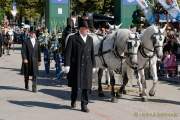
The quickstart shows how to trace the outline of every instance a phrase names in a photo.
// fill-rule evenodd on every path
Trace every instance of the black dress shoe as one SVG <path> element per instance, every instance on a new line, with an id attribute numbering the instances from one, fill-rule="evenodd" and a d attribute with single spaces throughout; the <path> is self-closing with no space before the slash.
<path id="1" fill-rule="evenodd" d="M 28 80 L 25 80 L 25 89 L 28 90 L 29 90 Z"/>
<path id="2" fill-rule="evenodd" d="M 88 106 L 82 106 L 81 109 L 82 112 L 86 112 L 87 113 L 91 111 L 86 107 Z"/>
<path id="3" fill-rule="evenodd" d="M 27 84 L 25 87 L 26 90 L 29 90 L 29 86 Z"/>
<path id="4" fill-rule="evenodd" d="M 75 108 L 76 106 L 76 102 L 71 102 L 71 108 Z"/>

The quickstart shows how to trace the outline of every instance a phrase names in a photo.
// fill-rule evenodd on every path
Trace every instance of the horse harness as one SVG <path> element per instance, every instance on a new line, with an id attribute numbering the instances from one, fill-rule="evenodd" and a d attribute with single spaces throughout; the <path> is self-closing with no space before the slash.
<path id="1" fill-rule="evenodd" d="M 137 78 L 138 78 L 138 71 L 144 69 L 147 64 L 147 62 L 149 62 L 149 71 L 150 69 L 151 65 L 150 67 L 151 63 L 151 57 L 152 59 L 155 55 L 156 49 L 154 50 L 150 50 L 152 49 L 146 48 L 142 43 L 139 48 L 140 53 L 144 58 L 148 58 L 148 61 L 146 61 L 144 65 L 142 65 L 144 66 L 138 69 L 138 68 L 139 67 L 135 66 L 130 65 L 126 60 L 126 64 L 127 63 L 129 67 L 133 69 L 135 73 Z M 161 47 L 163 46 L 155 46 L 156 41 L 155 40 L 156 38 L 155 37 L 156 35 L 160 35 L 160 40 L 162 40 L 160 31 L 159 29 L 159 33 L 154 33 L 151 38 L 151 39 L 153 43 L 153 47 L 155 48 Z M 146 50 L 153 53 L 154 54 L 150 56 L 146 54 L 144 50 Z M 150 74 L 149 75 L 150 77 Z"/>
<path id="2" fill-rule="evenodd" d="M 102 39 L 104 40 L 101 40 L 100 46 L 98 52 L 99 53 L 94 55 L 97 56 L 101 59 L 101 61 L 104 67 L 108 68 L 108 66 L 105 60 L 104 55 L 109 53 L 113 53 L 115 57 L 121 60 L 121 65 L 122 67 L 122 62 L 125 57 L 120 55 L 118 51 L 117 46 L 114 44 L 116 44 L 117 32 L 115 34 L 114 40 L 113 38 L 114 42 L 113 40 L 113 45 L 112 49 L 106 50 L 108 51 L 103 51 L 103 46 L 105 39 L 106 41 L 106 36 Z M 96 35 L 98 36 L 97 33 Z"/>

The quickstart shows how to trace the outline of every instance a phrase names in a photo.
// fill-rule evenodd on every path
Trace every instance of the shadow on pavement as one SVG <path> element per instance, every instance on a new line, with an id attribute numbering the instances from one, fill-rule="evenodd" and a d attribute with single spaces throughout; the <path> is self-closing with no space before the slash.
<path id="1" fill-rule="evenodd" d="M 0 86 L 0 90 L 20 90 L 25 91 L 25 89 L 16 87 L 8 86 Z"/>
<path id="2" fill-rule="evenodd" d="M 105 96 L 103 97 L 99 97 L 98 94 L 98 90 L 93 90 L 90 95 L 90 100 L 94 100 L 106 102 L 111 102 L 111 92 L 109 91 L 105 91 L 103 92 Z"/>
<path id="3" fill-rule="evenodd" d="M 70 98 L 71 92 L 69 91 L 61 90 L 47 89 L 42 89 L 37 91 L 40 92 L 44 94 L 59 98 L 65 100 L 70 100 Z"/>
<path id="4" fill-rule="evenodd" d="M 27 107 L 40 107 L 44 108 L 57 109 L 71 109 L 70 106 L 63 105 L 51 103 L 42 102 L 28 101 L 19 101 L 9 100 L 11 101 L 7 101 L 10 103 L 22 106 Z"/>
<path id="5" fill-rule="evenodd" d="M 0 67 L 0 69 L 7 69 L 13 71 L 20 71 L 20 69 L 14 68 L 2 67 Z"/>
<path id="6" fill-rule="evenodd" d="M 136 101 L 139 102 L 137 101 L 142 102 L 141 98 L 140 97 L 138 98 L 139 97 L 131 98 L 126 98 L 122 97 L 122 98 L 119 98 L 119 102 L 121 99 L 124 100 L 132 101 Z"/>
<path id="7" fill-rule="evenodd" d="M 55 74 L 55 70 L 50 70 L 50 74 L 48 76 L 45 71 L 46 70 L 39 70 L 38 79 L 39 77 L 39 84 L 47 86 L 51 86 L 51 83 L 55 84 L 54 83 L 63 85 L 67 85 L 67 80 L 64 80 L 63 77 L 60 81 L 59 78 L 57 81 Z M 45 83 L 44 80 L 45 82 L 46 80 L 47 84 L 43 84 Z"/>
<path id="8" fill-rule="evenodd" d="M 157 98 L 154 99 L 150 98 L 152 99 L 148 99 L 147 104 L 148 102 L 159 103 L 165 103 L 177 105 L 180 105 L 180 101 L 176 101 L 164 99 L 155 99 Z M 120 98 L 120 99 L 132 101 L 140 101 L 141 102 L 142 101 L 140 97 L 138 98 L 139 97 L 133 98 L 128 99 L 130 98 L 122 98 L 124 97 Z"/>
<path id="9" fill-rule="evenodd" d="M 67 81 L 63 80 L 55 80 L 50 78 L 44 77 L 43 78 L 41 77 L 39 78 L 38 79 L 38 85 L 49 86 L 57 87 L 61 87 L 63 85 L 67 85 Z"/>
<path id="10" fill-rule="evenodd" d="M 59 98 L 65 100 L 69 100 L 70 102 L 71 91 L 61 90 L 46 89 L 42 89 L 38 91 L 44 94 Z M 94 101 L 92 100 L 95 100 L 107 102 L 111 102 L 110 100 L 111 96 L 107 94 L 109 94 L 108 90 L 106 93 L 105 91 L 105 97 L 98 97 L 98 95 L 97 91 L 92 91 L 91 95 L 90 93 L 89 96 L 89 101 L 90 99 L 89 103 L 93 103 Z M 80 100 L 81 93 L 80 95 L 80 92 L 82 91 L 78 91 L 78 99 L 76 100 Z"/>
<path id="11" fill-rule="evenodd" d="M 180 105 L 180 101 L 176 101 L 163 99 L 149 99 L 150 102 L 161 103 L 167 103 L 176 105 Z"/>

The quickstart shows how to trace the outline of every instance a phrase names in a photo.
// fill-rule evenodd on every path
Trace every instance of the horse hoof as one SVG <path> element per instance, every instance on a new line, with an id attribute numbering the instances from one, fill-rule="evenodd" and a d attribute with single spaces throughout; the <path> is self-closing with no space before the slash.
<path id="1" fill-rule="evenodd" d="M 105 97 L 104 93 L 99 93 L 98 96 L 101 97 Z"/>
<path id="2" fill-rule="evenodd" d="M 142 102 L 147 102 L 148 101 L 147 97 L 142 97 L 141 100 L 142 98 Z"/>
<path id="3" fill-rule="evenodd" d="M 139 97 L 142 97 L 143 96 L 141 92 L 139 95 Z"/>
<path id="4" fill-rule="evenodd" d="M 149 96 L 152 96 L 150 97 L 155 96 L 155 92 L 151 93 L 149 93 Z"/>
<path id="5" fill-rule="evenodd" d="M 111 102 L 114 103 L 118 103 L 118 99 L 114 97 L 112 99 L 111 97 Z"/>

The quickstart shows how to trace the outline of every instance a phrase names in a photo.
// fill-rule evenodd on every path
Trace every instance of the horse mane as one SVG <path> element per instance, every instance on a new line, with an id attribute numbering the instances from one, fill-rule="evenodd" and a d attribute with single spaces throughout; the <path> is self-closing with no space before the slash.
<path id="1" fill-rule="evenodd" d="M 142 41 L 147 39 L 151 39 L 152 36 L 155 32 L 155 27 L 158 27 L 154 25 L 152 25 L 150 26 L 143 31 L 141 35 L 141 39 Z"/>
<path id="2" fill-rule="evenodd" d="M 118 45 L 117 45 L 120 49 L 119 49 L 120 54 L 122 54 L 124 51 L 122 51 L 123 49 L 125 49 L 127 40 L 129 39 L 129 36 L 131 32 L 129 29 L 119 29 L 117 30 L 117 41 L 116 41 Z M 119 42 L 118 42 L 119 41 Z M 119 44 L 118 43 L 119 43 Z M 121 49 L 121 50 L 120 50 Z M 121 52 L 120 51 L 121 51 Z"/>

